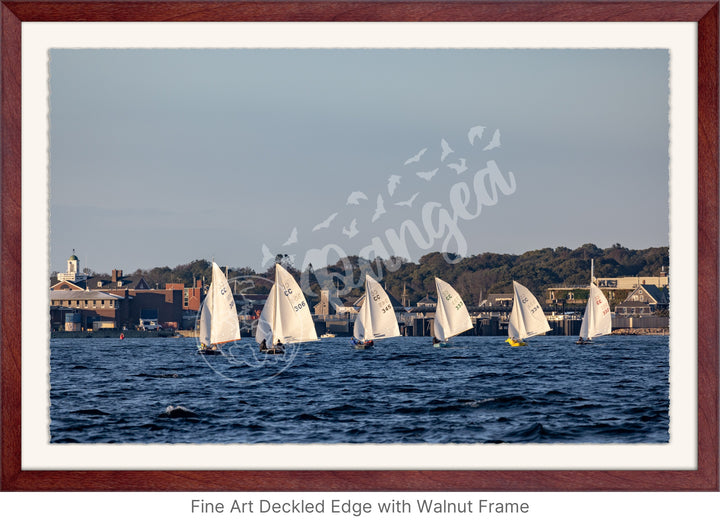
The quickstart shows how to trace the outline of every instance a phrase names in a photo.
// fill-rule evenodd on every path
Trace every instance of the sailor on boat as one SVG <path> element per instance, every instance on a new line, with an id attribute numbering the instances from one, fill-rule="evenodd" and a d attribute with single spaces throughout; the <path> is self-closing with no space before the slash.
<path id="1" fill-rule="evenodd" d="M 591 260 L 591 271 L 588 300 L 583 317 L 579 334 L 579 338 L 575 343 L 579 345 L 586 345 L 594 343 L 593 338 L 609 334 L 612 332 L 612 316 L 609 304 L 605 296 L 599 287 L 595 284 L 594 269 L 594 261 Z"/>
<path id="2" fill-rule="evenodd" d="M 446 347 L 450 346 L 449 339 L 464 332 L 473 328 L 473 324 L 466 306 L 459 294 L 451 285 L 435 276 L 435 282 L 437 293 L 437 301 L 434 321 L 433 326 L 433 346 L 436 348 Z"/>
<path id="3" fill-rule="evenodd" d="M 255 340 L 260 346 L 261 351 L 271 354 L 284 354 L 284 346 L 279 337 L 285 339 L 290 343 L 299 343 L 318 340 L 315 328 L 307 301 L 300 287 L 292 275 L 278 264 L 275 264 L 275 282 L 272 286 L 258 320 L 255 336 Z"/>
<path id="4" fill-rule="evenodd" d="M 200 354 L 213 355 L 219 354 L 219 351 L 216 345 L 213 345 L 209 346 L 202 342 L 198 348 L 198 351 Z"/>
<path id="5" fill-rule="evenodd" d="M 235 302 L 227 278 L 218 265 L 213 261 L 212 266 L 212 280 L 206 297 L 202 305 L 200 316 L 198 353 L 209 355 L 219 355 L 223 353 L 219 350 L 223 344 L 237 341 L 241 339 Z"/>
<path id="6" fill-rule="evenodd" d="M 524 339 L 535 336 L 544 334 L 551 330 L 540 304 L 532 293 L 524 286 L 513 280 L 513 299 L 512 310 L 508 322 L 508 339 L 505 341 L 513 347 L 526 346 L 527 344 Z"/>
<path id="7" fill-rule="evenodd" d="M 365 293 L 360 309 L 355 318 L 353 329 L 353 343 L 355 348 L 360 350 L 373 347 L 375 339 L 382 339 L 400 336 L 399 327 L 393 306 L 387 293 L 377 280 L 373 279 L 369 274 L 365 276 Z"/>
<path id="8" fill-rule="evenodd" d="M 353 335 L 352 340 L 352 342 L 354 346 L 361 346 L 359 347 L 369 348 L 374 346 L 374 341 L 372 340 L 360 340 L 356 339 Z"/>

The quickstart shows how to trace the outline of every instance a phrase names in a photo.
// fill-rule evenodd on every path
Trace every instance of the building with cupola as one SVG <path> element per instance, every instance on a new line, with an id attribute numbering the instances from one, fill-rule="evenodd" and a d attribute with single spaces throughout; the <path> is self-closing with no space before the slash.
<path id="1" fill-rule="evenodd" d="M 87 289 L 87 280 L 91 277 L 87 274 L 80 272 L 80 261 L 73 249 L 73 254 L 67 259 L 67 271 L 64 273 L 57 272 L 57 284 L 53 285 L 53 289 Z"/>
<path id="2" fill-rule="evenodd" d="M 199 283 L 192 288 L 185 288 L 183 284 L 157 285 L 153 288 L 141 274 L 124 275 L 122 270 L 113 269 L 111 275 L 100 274 L 93 276 L 81 272 L 80 261 L 74 251 L 67 261 L 67 272 L 57 274 L 57 280 L 50 285 L 50 309 L 52 330 L 71 330 L 130 329 L 143 325 L 143 321 L 154 320 L 153 328 L 181 328 L 187 319 L 193 326 L 195 322 L 191 316 L 185 317 L 185 309 L 197 311 L 204 296 L 203 289 Z"/>

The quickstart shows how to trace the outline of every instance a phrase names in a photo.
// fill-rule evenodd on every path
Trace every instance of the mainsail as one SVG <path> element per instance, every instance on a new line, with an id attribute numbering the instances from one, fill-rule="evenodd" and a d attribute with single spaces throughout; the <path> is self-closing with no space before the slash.
<path id="1" fill-rule="evenodd" d="M 608 334 L 612 332 L 611 313 L 609 303 L 600 289 L 596 285 L 591 283 L 589 296 L 580 331 L 580 337 L 586 340 L 595 337 Z"/>
<path id="2" fill-rule="evenodd" d="M 281 343 L 294 343 L 318 340 L 309 306 L 301 289 L 291 274 L 276 263 L 275 272 L 275 282 L 271 289 L 259 319 L 256 334 L 256 341 L 261 344 L 264 339 L 268 345 Z"/>
<path id="3" fill-rule="evenodd" d="M 365 287 L 365 297 L 354 323 L 354 337 L 361 341 L 367 341 L 400 336 L 399 328 L 392 304 L 387 294 L 380 283 L 366 274 Z"/>
<path id="4" fill-rule="evenodd" d="M 510 338 L 521 340 L 533 336 L 543 334 L 550 330 L 549 324 L 539 303 L 533 294 L 525 287 L 513 280 L 514 295 L 513 304 L 508 327 L 508 334 Z"/>
<path id="5" fill-rule="evenodd" d="M 200 342 L 207 347 L 241 339 L 238 319 L 235 302 L 233 295 L 225 275 L 217 264 L 212 262 L 212 276 L 210 288 L 201 309 L 200 326 Z"/>
<path id="6" fill-rule="evenodd" d="M 447 283 L 436 277 L 435 281 L 437 293 L 437 304 L 434 322 L 434 332 L 435 336 L 438 340 L 445 341 L 450 338 L 474 327 L 465 304 L 455 289 Z"/>

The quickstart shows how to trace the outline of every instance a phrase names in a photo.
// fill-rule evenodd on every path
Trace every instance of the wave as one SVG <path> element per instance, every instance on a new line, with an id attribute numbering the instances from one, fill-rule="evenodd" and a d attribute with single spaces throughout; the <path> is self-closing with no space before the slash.
<path id="1" fill-rule="evenodd" d="M 411 386 L 412 387 L 400 387 L 394 390 L 394 392 L 401 393 L 419 393 L 424 392 L 419 389 Z"/>
<path id="2" fill-rule="evenodd" d="M 546 391 L 545 396 L 567 396 L 568 394 L 569 393 L 559 390 L 551 390 L 547 392 Z"/>
<path id="3" fill-rule="evenodd" d="M 73 414 L 87 415 L 98 416 L 109 416 L 110 414 L 101 410 L 92 408 L 93 409 L 83 409 L 72 411 L 70 412 Z"/>
<path id="4" fill-rule="evenodd" d="M 196 413 L 182 406 L 174 406 L 170 405 L 166 407 L 164 412 L 160 414 L 160 417 L 167 418 L 194 418 L 198 416 Z"/>
<path id="5" fill-rule="evenodd" d="M 467 406 L 460 404 L 447 404 L 445 405 L 440 405 L 430 408 L 429 411 L 432 414 L 452 412 L 462 410 Z"/>
<path id="6" fill-rule="evenodd" d="M 524 396 L 520 395 L 501 395 L 503 396 L 489 397 L 478 401 L 478 405 L 490 408 L 513 406 L 536 403 L 535 401 Z"/>
<path id="7" fill-rule="evenodd" d="M 177 378 L 180 376 L 176 373 L 162 374 L 157 374 L 139 373 L 141 374 L 136 374 L 132 376 L 135 377 L 144 378 L 161 379 L 173 378 Z"/>
<path id="8" fill-rule="evenodd" d="M 368 411 L 359 407 L 349 404 L 344 404 L 342 405 L 322 410 L 319 414 L 331 414 L 345 413 L 356 414 L 364 414 Z"/>
<path id="9" fill-rule="evenodd" d="M 423 407 L 400 407 L 392 411 L 396 414 L 423 414 L 427 412 L 427 409 Z"/>
<path id="10" fill-rule="evenodd" d="M 552 436 L 542 423 L 534 423 L 534 424 L 516 429 L 508 433 L 504 438 L 505 441 L 524 442 L 537 442 L 548 439 Z"/>
<path id="11" fill-rule="evenodd" d="M 428 430 L 424 427 L 418 426 L 412 427 L 404 426 L 400 425 L 402 426 L 397 426 L 392 429 L 393 432 L 402 435 L 404 441 L 412 439 L 417 439 Z"/>
<path id="12" fill-rule="evenodd" d="M 318 417 L 313 414 L 305 413 L 300 414 L 294 417 L 295 420 L 308 421 L 322 421 L 322 418 Z"/>

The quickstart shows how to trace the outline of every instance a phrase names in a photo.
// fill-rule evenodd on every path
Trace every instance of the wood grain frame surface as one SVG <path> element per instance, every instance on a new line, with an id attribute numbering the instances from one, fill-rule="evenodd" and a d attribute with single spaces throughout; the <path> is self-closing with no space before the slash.
<path id="1" fill-rule="evenodd" d="M 583 490 L 684 491 L 718 491 L 718 33 L 718 1 L 541 1 L 527 2 L 437 1 L 415 2 L 353 1 L 224 2 L 206 1 L 2 1 L 1 200 L 0 205 L 2 264 L 0 271 L 0 420 L 0 489 L 22 491 L 346 491 L 579 491 Z M 21 467 L 21 191 L 21 23 L 46 21 L 102 21 L 125 22 L 150 21 L 407 21 L 606 22 L 697 22 L 698 50 L 698 293 L 698 392 L 697 470 L 594 470 L 432 471 L 418 470 L 286 471 L 24 471 Z"/>

